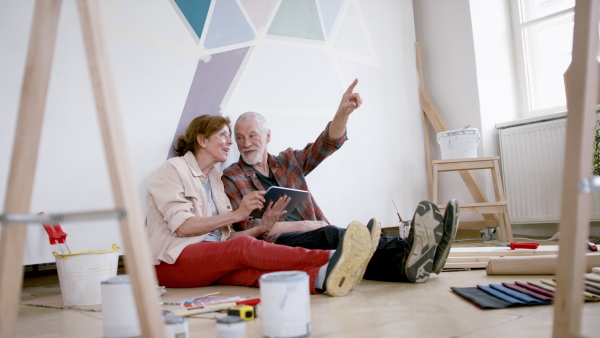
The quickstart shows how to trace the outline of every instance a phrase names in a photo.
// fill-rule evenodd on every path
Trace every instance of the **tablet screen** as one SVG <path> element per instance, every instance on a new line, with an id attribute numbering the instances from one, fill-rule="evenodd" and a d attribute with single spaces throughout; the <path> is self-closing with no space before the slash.
<path id="1" fill-rule="evenodd" d="M 285 195 L 291 198 L 289 203 L 286 208 L 287 214 L 285 215 L 289 215 L 303 199 L 307 197 L 308 191 L 294 189 L 281 187 L 277 186 L 271 186 L 266 192 L 264 196 L 265 202 L 262 210 L 255 209 L 249 216 L 256 218 L 260 218 L 268 205 L 270 201 L 271 202 L 275 203 L 281 196 Z"/>

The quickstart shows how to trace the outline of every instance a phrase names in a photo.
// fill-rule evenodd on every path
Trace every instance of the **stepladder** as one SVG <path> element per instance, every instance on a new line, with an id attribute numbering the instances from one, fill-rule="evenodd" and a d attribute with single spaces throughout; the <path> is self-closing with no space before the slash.
<path id="1" fill-rule="evenodd" d="M 430 199 L 437 203 L 437 191 L 439 183 L 437 178 L 434 184 L 433 170 L 434 164 L 431 159 L 429 137 L 429 124 L 437 134 L 448 130 L 446 126 L 429 96 L 425 88 L 420 43 L 416 42 L 416 49 L 417 67 L 419 79 L 421 108 L 422 106 L 422 118 L 424 135 L 425 157 L 425 163 L 427 178 L 427 183 Z M 457 170 L 468 189 L 474 201 L 482 206 L 486 204 L 491 203 L 477 181 L 471 170 L 462 170 Z M 490 206 L 481 214 L 485 220 L 480 223 L 482 229 L 490 229 L 499 225 L 497 212 L 488 213 L 489 209 L 498 210 L 500 206 Z M 465 208 L 464 213 L 461 207 L 461 214 L 474 210 L 470 208 Z M 471 225 L 472 228 L 477 228 L 478 224 L 472 223 L 462 225 Z M 506 214 L 506 224 L 510 224 L 507 211 Z"/>
<path id="2" fill-rule="evenodd" d="M 62 1 L 58 0 L 38 0 L 35 6 L 22 87 L 3 216 L 10 221 L 2 221 L 0 229 L 0 318 L 0 337 L 15 337 L 23 274 L 23 260 L 25 244 L 26 228 L 16 220 L 15 215 L 27 215 L 30 211 L 30 205 L 48 90 Z M 126 250 L 125 263 L 127 271 L 131 278 L 140 325 L 144 337 L 164 337 L 166 333 L 158 303 L 159 299 L 156 290 L 156 278 L 153 270 L 148 243 L 139 238 L 145 238 L 144 222 L 133 177 L 130 160 L 126 152 L 124 131 L 120 117 L 105 38 L 100 6 L 97 0 L 77 0 L 78 9 L 94 96 L 114 199 L 117 209 L 125 212 L 126 216 L 119 221 L 124 249 Z"/>
<path id="3" fill-rule="evenodd" d="M 438 197 L 438 189 L 440 178 L 440 173 L 456 171 L 464 173 L 473 170 L 491 170 L 495 201 L 488 201 L 468 203 L 460 203 L 460 215 L 467 215 L 478 214 L 492 216 L 482 221 L 470 221 L 466 222 L 462 221 L 459 224 L 459 228 L 500 228 L 503 242 L 512 242 L 513 238 L 512 227 L 510 221 L 508 206 L 509 204 L 505 197 L 499 165 L 500 157 L 495 156 L 491 157 L 471 158 L 458 159 L 433 160 L 432 202 L 437 203 Z M 469 181 L 465 181 L 469 190 L 473 191 L 478 188 Z M 445 206 L 440 206 L 440 210 L 444 210 Z"/>

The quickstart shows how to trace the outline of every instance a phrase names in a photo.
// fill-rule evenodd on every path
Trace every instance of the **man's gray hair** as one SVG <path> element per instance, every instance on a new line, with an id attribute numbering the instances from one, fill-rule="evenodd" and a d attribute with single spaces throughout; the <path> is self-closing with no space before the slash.
<path id="1" fill-rule="evenodd" d="M 269 128 L 268 124 L 264 116 L 258 113 L 254 112 L 246 112 L 242 114 L 237 118 L 237 119 L 234 126 L 234 134 L 238 123 L 246 120 L 250 118 L 254 118 L 257 121 L 260 132 L 265 135 L 269 132 Z"/>

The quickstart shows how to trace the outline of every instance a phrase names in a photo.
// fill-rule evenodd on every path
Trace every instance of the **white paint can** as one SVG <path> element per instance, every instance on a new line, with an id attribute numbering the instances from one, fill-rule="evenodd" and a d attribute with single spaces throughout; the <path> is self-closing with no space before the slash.
<path id="1" fill-rule="evenodd" d="M 103 333 L 103 337 L 110 338 L 138 337 L 142 334 L 130 279 L 128 275 L 118 275 L 115 277 L 109 278 L 101 283 Z"/>
<path id="2" fill-rule="evenodd" d="M 120 248 L 114 243 L 111 249 L 107 250 L 95 250 L 60 253 L 54 252 L 63 302 L 64 306 L 81 306 L 101 304 L 101 294 L 100 285 L 102 281 L 117 275 L 119 255 Z"/>
<path id="3" fill-rule="evenodd" d="M 246 338 L 246 324 L 244 320 L 239 317 L 230 316 L 226 316 L 217 319 L 217 334 L 218 338 Z"/>
<path id="4" fill-rule="evenodd" d="M 166 338 L 188 338 L 188 322 L 186 317 L 175 316 L 172 312 L 168 311 L 164 311 L 164 315 L 163 317 L 165 324 L 166 334 Z"/>
<path id="5" fill-rule="evenodd" d="M 274 337 L 311 337 L 311 325 L 309 276 L 305 272 L 299 271 L 286 271 L 265 274 L 260 277 L 261 312 L 263 331 L 263 336 L 267 338 Z"/>
<path id="6" fill-rule="evenodd" d="M 477 148 L 480 142 L 480 135 L 477 128 L 468 128 L 466 129 L 460 129 L 444 131 L 437 134 L 437 140 L 439 144 L 441 153 L 441 159 L 477 158 Z"/>

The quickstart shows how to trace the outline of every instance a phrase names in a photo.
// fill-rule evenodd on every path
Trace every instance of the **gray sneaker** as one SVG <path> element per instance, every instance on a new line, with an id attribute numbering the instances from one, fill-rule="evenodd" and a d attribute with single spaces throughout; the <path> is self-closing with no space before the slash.
<path id="1" fill-rule="evenodd" d="M 369 261 L 373 255 L 377 248 L 379 244 L 381 235 L 381 225 L 380 223 L 377 219 L 373 218 L 371 219 L 370 219 L 366 226 L 369 231 L 371 240 L 371 245 L 370 249 L 371 249 L 369 257 Z"/>
<path id="2" fill-rule="evenodd" d="M 332 296 L 339 297 L 347 295 L 354 286 L 358 284 L 363 275 L 367 265 L 371 250 L 371 236 L 368 229 L 364 225 L 357 221 L 353 221 L 349 225 L 336 250 L 330 260 L 327 268 L 324 286 L 327 293 Z"/>
<path id="3" fill-rule="evenodd" d="M 443 235 L 443 216 L 439 209 L 434 203 L 427 201 L 421 201 L 418 206 L 415 212 L 407 241 L 408 243 L 408 252 L 405 263 L 405 276 L 412 282 L 418 283 L 427 281 L 431 272 L 432 272 L 434 259 L 437 247 Z"/>
<path id="4" fill-rule="evenodd" d="M 369 230 L 371 241 L 370 253 L 366 262 L 364 269 L 361 269 L 362 273 L 357 280 L 355 286 L 359 284 L 362 279 L 369 263 L 379 244 L 380 239 L 381 235 L 381 225 L 379 221 L 374 218 L 369 220 L 366 227 Z"/>
<path id="5" fill-rule="evenodd" d="M 451 199 L 448 203 L 446 207 L 443 219 L 444 233 L 440 242 L 437 247 L 433 264 L 433 273 L 438 274 L 441 272 L 446 262 L 452 244 L 457 232 L 459 220 L 459 202 L 455 199 Z"/>

